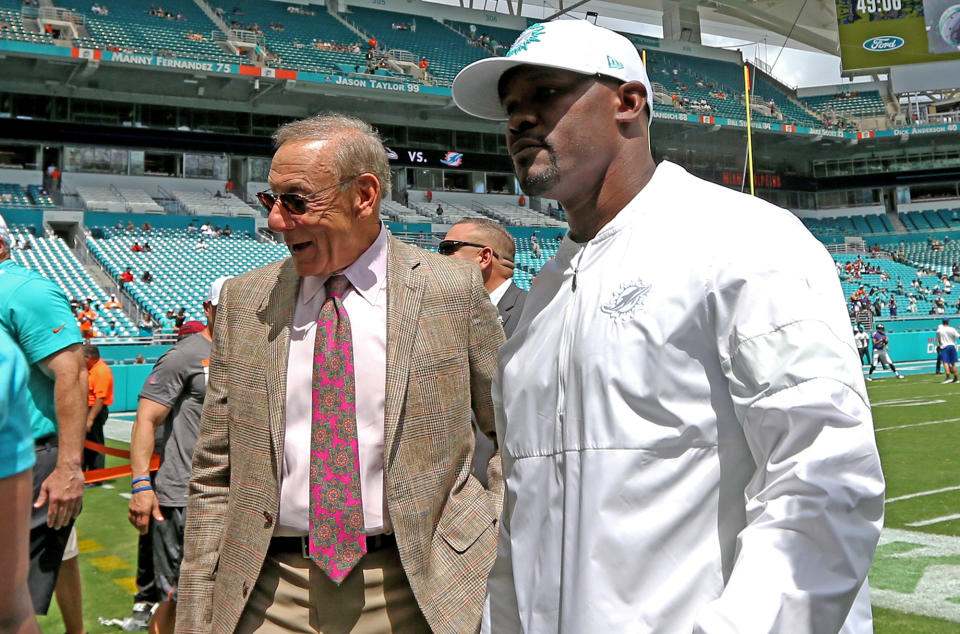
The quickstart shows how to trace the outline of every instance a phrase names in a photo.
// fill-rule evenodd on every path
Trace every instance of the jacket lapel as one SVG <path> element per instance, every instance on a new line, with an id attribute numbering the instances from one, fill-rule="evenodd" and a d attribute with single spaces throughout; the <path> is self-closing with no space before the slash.
<path id="1" fill-rule="evenodd" d="M 279 482 L 283 451 L 283 435 L 285 412 L 286 380 L 291 326 L 296 305 L 300 279 L 291 260 L 287 260 L 280 270 L 277 283 L 263 300 L 261 311 L 264 321 L 266 348 L 266 379 L 268 387 L 268 408 L 272 451 L 276 461 L 277 477 Z"/>
<path id="2" fill-rule="evenodd" d="M 420 269 L 422 265 L 416 250 L 390 236 L 388 246 L 387 279 L 387 334 L 384 451 L 385 467 L 391 464 L 396 451 L 395 440 L 398 429 L 400 413 L 404 405 L 410 367 L 409 362 L 414 339 L 416 334 L 424 283 Z"/>
<path id="3" fill-rule="evenodd" d="M 497 307 L 503 315 L 506 320 L 506 313 L 509 313 L 513 308 L 516 302 L 516 297 L 520 289 L 516 285 L 511 282 L 497 306 Z"/>

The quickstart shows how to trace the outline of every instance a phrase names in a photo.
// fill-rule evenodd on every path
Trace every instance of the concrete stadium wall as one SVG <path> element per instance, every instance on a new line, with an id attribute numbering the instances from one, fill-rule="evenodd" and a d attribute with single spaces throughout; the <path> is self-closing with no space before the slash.
<path id="1" fill-rule="evenodd" d="M 254 234 L 256 228 L 254 219 L 245 217 L 207 216 L 187 216 L 163 214 L 140 214 L 105 212 L 85 212 L 84 217 L 84 224 L 88 227 L 114 227 L 119 220 L 125 225 L 128 221 L 133 222 L 138 228 L 146 222 L 157 228 L 185 228 L 193 220 L 198 227 L 208 220 L 215 226 L 223 226 L 229 224 L 233 231 L 247 231 Z"/>
<path id="2" fill-rule="evenodd" d="M 110 366 L 114 379 L 114 403 L 108 407 L 114 412 L 131 411 L 136 410 L 139 392 L 153 368 L 153 364 L 129 365 L 114 365 Z"/>
<path id="3" fill-rule="evenodd" d="M 144 190 L 151 196 L 160 196 L 159 187 L 169 192 L 173 190 L 215 193 L 218 189 L 222 191 L 225 184 L 223 180 L 200 179 L 192 178 L 105 174 L 64 172 L 62 176 L 62 187 L 73 192 L 78 187 L 97 187 L 108 188 L 113 185 L 119 188 L 136 188 Z M 33 184 L 41 184 L 39 180 Z"/>
<path id="4" fill-rule="evenodd" d="M 816 219 L 823 218 L 848 217 L 876 215 L 881 215 L 885 214 L 885 208 L 881 205 L 870 205 L 872 206 L 823 209 L 816 209 L 812 210 L 804 209 L 795 209 L 790 211 L 800 218 Z"/>
<path id="5" fill-rule="evenodd" d="M 938 210 L 943 209 L 960 209 L 960 199 L 944 199 L 898 204 L 897 208 L 900 213 L 905 213 L 913 211 Z"/>
<path id="6" fill-rule="evenodd" d="M 936 359 L 936 340 L 935 331 L 925 331 L 923 332 L 888 333 L 890 355 L 895 364 L 903 362 L 918 361 Z"/>
<path id="7" fill-rule="evenodd" d="M 38 209 L 4 208 L 0 213 L 8 226 L 16 224 L 22 224 L 32 227 L 34 235 L 42 235 L 42 230 L 44 215 L 43 210 Z"/>
<path id="8" fill-rule="evenodd" d="M 39 170 L 7 169 L 0 169 L 0 183 L 18 184 L 25 189 L 29 185 L 43 185 L 43 172 Z"/>

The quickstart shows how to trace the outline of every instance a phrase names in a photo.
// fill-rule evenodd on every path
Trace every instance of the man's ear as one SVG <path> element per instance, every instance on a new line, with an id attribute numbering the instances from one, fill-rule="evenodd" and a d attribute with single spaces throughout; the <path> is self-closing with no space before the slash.
<path id="1" fill-rule="evenodd" d="M 356 177 L 355 181 L 354 196 L 354 207 L 357 213 L 357 218 L 365 218 L 377 212 L 377 203 L 380 198 L 381 186 L 379 179 L 373 174 L 369 173 L 362 173 Z"/>
<path id="2" fill-rule="evenodd" d="M 648 116 L 647 101 L 649 97 L 646 93 L 646 89 L 642 83 L 638 81 L 630 81 L 620 85 L 617 90 L 619 101 L 615 117 L 618 123 L 632 123 Z"/>
<path id="3" fill-rule="evenodd" d="M 481 260 L 480 264 L 482 269 L 486 268 L 493 265 L 495 258 L 493 254 L 494 252 L 491 247 L 484 247 L 479 253 Z"/>

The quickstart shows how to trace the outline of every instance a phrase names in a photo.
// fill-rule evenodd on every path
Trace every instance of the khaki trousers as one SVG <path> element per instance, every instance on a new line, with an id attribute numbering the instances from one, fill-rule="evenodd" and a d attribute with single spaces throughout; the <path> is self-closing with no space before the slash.
<path id="1" fill-rule="evenodd" d="M 263 568 L 235 630 L 236 634 L 286 632 L 333 634 L 430 634 L 430 629 L 420 610 L 403 569 L 396 547 L 390 547 L 365 555 L 356 567 L 340 586 L 336 585 L 310 560 L 297 553 L 284 553 L 266 556 Z"/>

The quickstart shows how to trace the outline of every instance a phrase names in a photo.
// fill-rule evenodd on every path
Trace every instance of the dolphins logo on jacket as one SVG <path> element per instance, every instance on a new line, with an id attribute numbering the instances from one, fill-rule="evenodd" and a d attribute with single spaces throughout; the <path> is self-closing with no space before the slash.
<path id="1" fill-rule="evenodd" d="M 635 315 L 643 306 L 645 301 L 652 287 L 639 279 L 631 282 L 624 283 L 608 302 L 601 306 L 601 311 L 609 315 L 616 321 L 626 321 Z"/>

